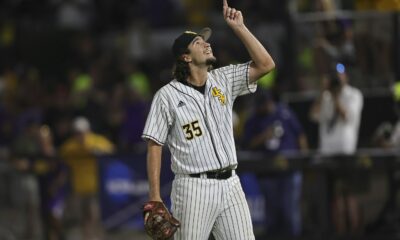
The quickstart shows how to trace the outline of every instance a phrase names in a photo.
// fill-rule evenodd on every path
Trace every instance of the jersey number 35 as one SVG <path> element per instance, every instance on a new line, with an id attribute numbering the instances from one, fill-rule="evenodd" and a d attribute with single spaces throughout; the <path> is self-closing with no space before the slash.
<path id="1" fill-rule="evenodd" d="M 199 124 L 198 120 L 197 120 L 187 124 L 183 125 L 182 127 L 185 133 L 185 136 L 187 140 L 192 140 L 195 136 L 198 137 L 202 135 L 202 131 Z"/>

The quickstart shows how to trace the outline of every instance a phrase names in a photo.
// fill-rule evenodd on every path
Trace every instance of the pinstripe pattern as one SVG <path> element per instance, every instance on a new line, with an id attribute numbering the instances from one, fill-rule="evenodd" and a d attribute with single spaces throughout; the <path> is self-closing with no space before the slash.
<path id="1" fill-rule="evenodd" d="M 175 217 L 181 220 L 182 225 L 175 235 L 173 240 L 207 240 L 212 231 L 217 240 L 242 240 L 255 239 L 254 235 L 247 203 L 238 177 L 234 176 L 227 180 L 202 179 L 198 178 L 191 178 L 187 176 L 178 175 L 174 181 L 171 197 L 172 203 L 172 211 Z"/>
<path id="2" fill-rule="evenodd" d="M 171 153 L 172 170 L 176 175 L 171 193 L 172 211 L 175 217 L 181 221 L 182 226 L 175 235 L 175 239 L 182 240 L 207 240 L 211 230 L 218 240 L 241 240 L 254 239 L 250 215 L 244 194 L 237 175 L 226 180 L 192 178 L 187 175 L 226 168 L 236 169 L 237 161 L 232 122 L 232 108 L 236 97 L 256 91 L 257 83 L 249 84 L 249 68 L 250 62 L 242 64 L 232 65 L 210 71 L 205 86 L 205 93 L 203 94 L 193 88 L 174 80 L 163 87 L 155 94 L 142 137 L 146 139 L 150 139 L 161 145 L 167 144 Z"/>

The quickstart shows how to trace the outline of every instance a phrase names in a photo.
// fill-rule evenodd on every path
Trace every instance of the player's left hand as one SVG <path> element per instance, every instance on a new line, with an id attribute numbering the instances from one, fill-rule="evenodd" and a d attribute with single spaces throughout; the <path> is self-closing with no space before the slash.
<path id="1" fill-rule="evenodd" d="M 228 6 L 227 0 L 223 0 L 223 14 L 224 18 L 227 23 L 231 28 L 244 26 L 242 25 L 244 24 L 243 17 L 241 11 L 235 9 Z"/>
<path id="2" fill-rule="evenodd" d="M 143 207 L 144 223 L 145 229 L 148 235 L 157 240 L 163 240 L 170 239 L 174 234 L 180 226 L 180 222 L 171 215 L 168 210 L 162 202 L 154 201 L 150 201 L 145 203 Z"/>

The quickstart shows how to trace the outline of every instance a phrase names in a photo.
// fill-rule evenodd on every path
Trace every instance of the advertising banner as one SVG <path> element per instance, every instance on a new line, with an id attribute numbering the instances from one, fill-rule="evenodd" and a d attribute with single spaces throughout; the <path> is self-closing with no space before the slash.
<path id="1" fill-rule="evenodd" d="M 146 153 L 139 155 L 133 155 L 125 156 L 119 155 L 101 156 L 99 160 L 100 194 L 100 201 L 103 225 L 107 229 L 111 229 L 119 227 L 138 228 L 143 228 L 142 206 L 148 199 L 148 184 L 146 168 Z M 170 169 L 170 165 L 169 154 L 163 154 L 161 177 L 161 186 L 162 198 L 169 207 L 169 196 L 173 175 Z"/>

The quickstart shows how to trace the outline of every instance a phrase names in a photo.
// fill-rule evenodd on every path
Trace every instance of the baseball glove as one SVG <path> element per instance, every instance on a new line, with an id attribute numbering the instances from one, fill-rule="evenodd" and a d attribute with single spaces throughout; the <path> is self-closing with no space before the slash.
<path id="1" fill-rule="evenodd" d="M 176 231 L 179 226 L 180 228 L 180 222 L 171 215 L 168 210 L 162 202 L 154 201 L 150 201 L 145 203 L 143 207 L 143 212 L 145 220 L 144 224 L 147 234 L 155 240 L 165 240 L 169 239 L 173 236 Z"/>

